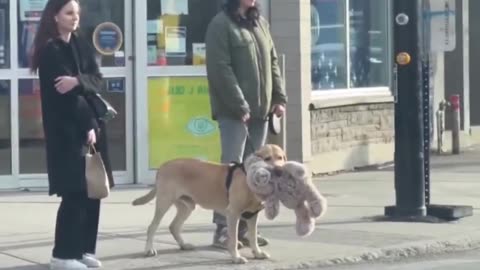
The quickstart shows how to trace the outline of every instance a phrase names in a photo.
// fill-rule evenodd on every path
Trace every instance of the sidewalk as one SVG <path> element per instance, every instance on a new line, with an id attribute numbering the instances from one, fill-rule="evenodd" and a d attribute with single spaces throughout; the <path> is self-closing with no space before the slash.
<path id="1" fill-rule="evenodd" d="M 196 251 L 180 252 L 167 228 L 174 215 L 173 209 L 167 213 L 157 234 L 156 245 L 159 255 L 152 258 L 143 257 L 146 229 L 153 216 L 153 204 L 133 208 L 129 202 L 148 191 L 144 188 L 117 188 L 109 199 L 103 203 L 98 254 L 107 269 L 143 270 L 152 269 L 168 270 L 175 269 L 293 269 L 363 261 L 377 259 L 391 259 L 423 254 L 468 249 L 480 246 L 480 216 L 475 215 L 457 222 L 440 224 L 376 222 L 371 219 L 382 214 L 384 206 L 394 204 L 395 198 L 392 167 L 383 170 L 348 173 L 322 178 L 316 181 L 321 191 L 329 200 L 329 209 L 326 216 L 318 222 L 316 231 L 308 238 L 299 238 L 294 234 L 294 214 L 282 207 L 280 217 L 268 222 L 261 213 L 260 232 L 270 239 L 272 243 L 264 249 L 272 255 L 272 259 L 267 261 L 252 261 L 245 266 L 231 265 L 227 253 L 210 247 L 213 229 L 211 212 L 198 208 L 187 222 L 183 234 L 185 239 L 198 247 Z M 23 270 L 46 269 L 50 257 L 58 199 L 54 197 L 49 197 L 43 192 L 0 193 L 0 269 Z M 432 167 L 432 204 L 461 204 L 472 205 L 476 208 L 480 206 L 480 147 L 457 156 L 434 157 Z M 251 254 L 247 248 L 241 251 L 250 259 Z"/>

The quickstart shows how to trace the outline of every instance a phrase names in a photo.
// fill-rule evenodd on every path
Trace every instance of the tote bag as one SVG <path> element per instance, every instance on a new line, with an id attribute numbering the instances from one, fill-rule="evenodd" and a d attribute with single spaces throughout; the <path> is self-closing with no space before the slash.
<path id="1" fill-rule="evenodd" d="M 102 199 L 108 197 L 110 192 L 109 180 L 105 168 L 101 155 L 101 153 L 96 151 L 95 147 L 93 145 L 89 146 L 89 150 L 86 154 L 85 158 L 86 164 L 85 171 L 87 186 L 87 194 L 90 199 Z"/>

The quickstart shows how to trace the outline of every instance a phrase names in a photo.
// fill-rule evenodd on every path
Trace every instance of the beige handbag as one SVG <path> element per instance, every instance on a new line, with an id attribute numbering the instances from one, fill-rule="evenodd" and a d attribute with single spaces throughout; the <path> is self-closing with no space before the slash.
<path id="1" fill-rule="evenodd" d="M 110 192 L 109 180 L 105 168 L 103 161 L 101 157 L 101 153 L 96 151 L 95 146 L 91 145 L 85 157 L 86 165 L 86 169 L 85 173 L 86 175 L 87 189 L 88 197 L 91 199 L 102 199 L 108 197 Z"/>

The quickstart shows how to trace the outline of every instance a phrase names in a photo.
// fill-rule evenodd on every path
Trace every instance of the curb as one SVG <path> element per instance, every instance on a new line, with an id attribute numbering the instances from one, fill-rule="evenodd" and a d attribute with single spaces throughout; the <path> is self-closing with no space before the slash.
<path id="1" fill-rule="evenodd" d="M 263 270 L 283 270 L 306 269 L 310 269 L 326 267 L 343 266 L 366 263 L 392 261 L 403 259 L 412 258 L 430 255 L 436 255 L 455 252 L 459 252 L 472 250 L 480 248 L 480 232 L 476 232 L 472 234 L 445 240 L 435 240 L 425 241 L 391 247 L 376 249 L 349 256 L 318 260 L 305 261 L 293 264 L 288 264 L 274 263 L 267 265 L 257 265 L 248 269 Z"/>

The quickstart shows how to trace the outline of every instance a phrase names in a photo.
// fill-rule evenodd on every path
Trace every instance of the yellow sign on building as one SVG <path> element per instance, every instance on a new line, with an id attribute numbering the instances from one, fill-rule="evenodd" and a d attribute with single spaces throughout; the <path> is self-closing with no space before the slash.
<path id="1" fill-rule="evenodd" d="M 208 83 L 206 77 L 158 77 L 149 79 L 148 84 L 149 152 L 149 168 L 154 169 L 166 161 L 176 158 L 186 157 L 219 162 L 220 160 L 220 140 L 217 123 L 211 119 L 211 112 L 209 103 L 208 88 Z"/>

